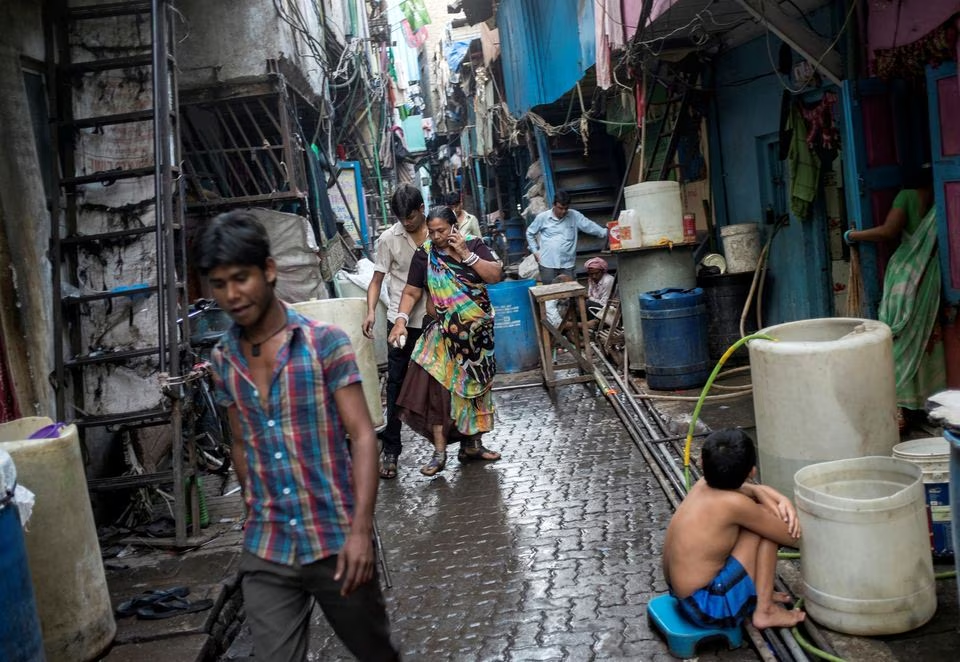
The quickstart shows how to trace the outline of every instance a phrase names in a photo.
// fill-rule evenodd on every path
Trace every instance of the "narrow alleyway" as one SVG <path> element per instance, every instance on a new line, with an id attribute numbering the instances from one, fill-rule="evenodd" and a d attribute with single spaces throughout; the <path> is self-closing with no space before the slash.
<path id="1" fill-rule="evenodd" d="M 395 638 L 406 660 L 585 660 L 589 659 L 670 660 L 665 646 L 646 624 L 645 602 L 666 588 L 659 570 L 659 553 L 671 506 L 606 401 L 591 387 L 571 386 L 558 389 L 558 403 L 552 405 L 544 388 L 497 392 L 498 418 L 495 433 L 489 436 L 488 445 L 504 452 L 500 463 L 459 465 L 454 454 L 445 471 L 430 480 L 417 471 L 427 455 L 427 444 L 408 435 L 397 481 L 381 481 L 377 514 L 394 586 L 386 594 Z M 310 660 L 351 660 L 330 630 L 321 614 L 315 612 Z M 703 654 L 700 660 L 756 660 L 750 649 Z M 243 631 L 225 659 L 244 660 L 250 653 L 249 635 Z"/>

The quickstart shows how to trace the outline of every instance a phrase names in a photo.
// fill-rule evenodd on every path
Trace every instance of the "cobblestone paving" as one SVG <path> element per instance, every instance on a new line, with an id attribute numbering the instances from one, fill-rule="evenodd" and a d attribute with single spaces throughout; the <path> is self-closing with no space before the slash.
<path id="1" fill-rule="evenodd" d="M 674 659 L 646 622 L 645 605 L 651 597 L 666 590 L 659 568 L 659 554 L 671 507 L 613 412 L 592 387 L 574 386 L 559 389 L 555 406 L 540 387 L 496 393 L 497 417 L 495 432 L 485 437 L 485 444 L 504 453 L 501 462 L 459 465 L 454 448 L 445 470 L 432 479 L 418 473 L 430 450 L 425 440 L 406 436 L 398 480 L 381 482 L 377 515 L 394 587 L 385 591 L 395 639 L 406 660 L 576 660 L 607 659 L 651 661 Z M 311 633 L 311 660 L 351 660 L 318 612 Z M 700 660 L 757 660 L 748 649 L 702 653 Z"/>

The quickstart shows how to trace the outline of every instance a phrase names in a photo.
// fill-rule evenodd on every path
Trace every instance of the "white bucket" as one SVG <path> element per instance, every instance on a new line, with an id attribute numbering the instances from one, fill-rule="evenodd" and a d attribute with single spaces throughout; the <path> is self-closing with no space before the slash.
<path id="1" fill-rule="evenodd" d="M 931 550 L 934 556 L 953 556 L 953 550 L 949 475 L 950 445 L 946 440 L 940 437 L 933 437 L 902 442 L 893 447 L 893 457 L 913 463 L 921 468 L 927 514 L 927 519 Z"/>
<path id="2" fill-rule="evenodd" d="M 801 572 L 806 610 L 814 620 L 837 632 L 867 636 L 896 634 L 920 627 L 932 618 L 936 609 L 936 589 L 925 516 L 921 469 L 917 465 L 889 457 L 863 457 L 810 465 L 795 473 L 796 506 L 802 529 L 801 548 Z"/>
<path id="3" fill-rule="evenodd" d="M 679 183 L 674 181 L 650 181 L 624 187 L 624 207 L 635 211 L 640 228 L 640 246 L 655 246 L 664 241 L 675 243 L 684 243 L 683 224 L 683 211 Z"/>
<path id="4" fill-rule="evenodd" d="M 720 231 L 728 273 L 752 272 L 756 269 L 761 251 L 760 243 L 759 224 L 755 223 L 740 223 L 721 227 Z"/>

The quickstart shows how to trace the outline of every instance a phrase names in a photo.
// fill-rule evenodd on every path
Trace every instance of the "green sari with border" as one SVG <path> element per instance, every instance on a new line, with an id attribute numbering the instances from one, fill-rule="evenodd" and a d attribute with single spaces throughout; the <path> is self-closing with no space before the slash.
<path id="1" fill-rule="evenodd" d="M 904 231 L 900 245 L 891 257 L 885 270 L 883 295 L 877 318 L 889 326 L 893 334 L 893 346 L 897 401 L 899 407 L 916 410 L 924 408 L 927 397 L 946 388 L 946 370 L 943 344 L 938 334 L 934 333 L 940 308 L 941 273 L 937 247 L 937 233 L 936 210 L 933 206 L 912 231 Z"/>

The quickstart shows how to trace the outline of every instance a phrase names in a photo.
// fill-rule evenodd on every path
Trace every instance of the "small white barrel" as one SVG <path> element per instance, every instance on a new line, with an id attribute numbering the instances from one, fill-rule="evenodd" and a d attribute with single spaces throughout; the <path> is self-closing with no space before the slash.
<path id="1" fill-rule="evenodd" d="M 937 604 L 935 581 L 926 523 L 920 467 L 891 457 L 864 457 L 812 465 L 797 471 L 795 478 L 796 506 L 802 529 L 801 544 L 801 573 L 806 610 L 815 621 L 838 632 L 866 636 L 890 635 L 908 631 L 924 625 L 935 613 Z"/>
<path id="2" fill-rule="evenodd" d="M 924 491 L 931 551 L 937 557 L 952 556 L 954 552 L 952 534 L 950 490 L 950 444 L 941 437 L 932 437 L 903 442 L 893 446 L 893 457 L 915 464 L 921 468 Z"/>
<path id="3" fill-rule="evenodd" d="M 71 424 L 61 430 L 59 436 L 43 439 L 27 439 L 34 433 L 54 423 L 51 419 L 43 417 L 26 417 L 0 425 L 0 446 L 10 454 L 17 468 L 18 482 L 36 494 L 36 504 L 24 536 L 43 637 L 47 662 L 81 662 L 98 658 L 114 639 L 116 627 L 89 496 L 76 426 Z"/>
<path id="4" fill-rule="evenodd" d="M 896 421 L 896 402 L 891 331 L 888 326 L 879 321 L 851 318 L 819 318 L 776 325 L 760 331 L 777 340 L 751 340 L 749 346 L 760 476 L 762 481 L 790 496 L 796 471 L 809 464 L 865 456 L 889 456 L 899 437 Z"/>
<path id="5" fill-rule="evenodd" d="M 362 332 L 362 323 L 366 315 L 366 301 L 363 297 L 313 300 L 292 304 L 293 308 L 308 318 L 335 325 L 345 331 L 349 338 L 356 356 L 356 362 L 361 375 L 363 391 L 374 427 L 383 425 L 384 420 L 377 366 L 375 355 L 374 341 L 364 336 Z"/>
<path id="6" fill-rule="evenodd" d="M 679 183 L 674 181 L 650 181 L 624 187 L 624 208 L 634 210 L 640 227 L 640 246 L 655 246 L 664 241 L 675 243 L 684 243 L 683 226 L 683 211 Z"/>
<path id="7" fill-rule="evenodd" d="M 759 224 L 755 223 L 740 223 L 721 227 L 720 232 L 727 268 L 727 273 L 738 273 L 755 271 L 759 260 L 761 250 Z"/>

